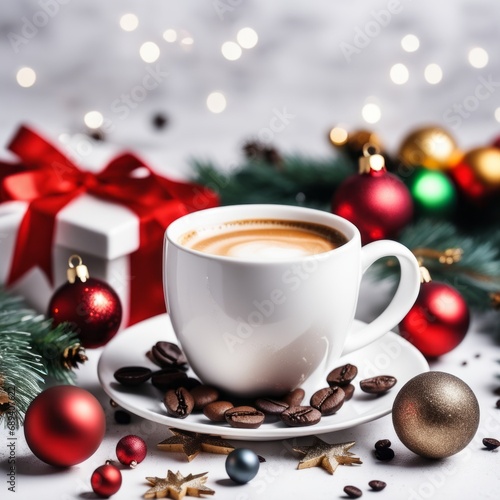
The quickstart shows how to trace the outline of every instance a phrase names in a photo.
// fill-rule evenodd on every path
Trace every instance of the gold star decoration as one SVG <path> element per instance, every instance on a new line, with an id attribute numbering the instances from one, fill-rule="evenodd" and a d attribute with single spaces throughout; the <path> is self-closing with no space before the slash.
<path id="1" fill-rule="evenodd" d="M 157 444 L 157 447 L 161 450 L 171 452 L 184 452 L 189 462 L 195 458 L 201 451 L 219 454 L 228 454 L 235 449 L 231 444 L 223 440 L 218 436 L 212 436 L 194 432 L 185 431 L 173 428 L 168 429 L 175 435 Z"/>
<path id="2" fill-rule="evenodd" d="M 356 442 L 330 444 L 316 437 L 312 446 L 301 446 L 293 449 L 297 452 L 305 456 L 299 463 L 297 468 L 302 469 L 319 466 L 323 468 L 328 472 L 333 475 L 336 469 L 340 465 L 345 465 L 362 464 L 361 460 L 352 453 L 348 451 Z"/>
<path id="3" fill-rule="evenodd" d="M 144 498 L 164 498 L 169 497 L 175 500 L 179 500 L 187 496 L 199 497 L 202 495 L 213 495 L 215 491 L 205 486 L 207 472 L 195 475 L 191 474 L 185 477 L 178 471 L 175 475 L 171 470 L 168 470 L 166 478 L 150 477 L 146 477 L 146 480 L 153 486 L 144 494 Z"/>

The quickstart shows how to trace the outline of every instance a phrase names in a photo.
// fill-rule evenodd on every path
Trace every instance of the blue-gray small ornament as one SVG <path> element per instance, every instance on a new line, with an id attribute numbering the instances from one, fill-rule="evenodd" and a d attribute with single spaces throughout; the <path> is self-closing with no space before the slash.
<path id="1" fill-rule="evenodd" d="M 227 457 L 225 464 L 226 472 L 233 481 L 243 484 L 248 482 L 256 476 L 258 472 L 260 464 L 259 457 L 252 450 L 243 448 L 232 450 Z"/>

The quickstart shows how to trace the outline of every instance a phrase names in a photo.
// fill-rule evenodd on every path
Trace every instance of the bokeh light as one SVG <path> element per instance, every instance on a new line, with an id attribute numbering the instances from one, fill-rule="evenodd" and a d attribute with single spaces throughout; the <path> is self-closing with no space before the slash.
<path id="1" fill-rule="evenodd" d="M 407 52 L 413 52 L 417 51 L 420 45 L 420 41 L 419 41 L 418 37 L 412 34 L 408 34 L 402 38 L 401 43 L 402 48 Z"/>
<path id="2" fill-rule="evenodd" d="M 488 54 L 486 50 L 480 47 L 477 47 L 470 50 L 468 56 L 469 63 L 475 68 L 483 68 L 488 64 L 489 58 Z"/>
<path id="3" fill-rule="evenodd" d="M 168 42 L 171 43 L 172 43 L 176 42 L 178 37 L 177 32 L 176 30 L 172 29 L 168 29 L 164 31 L 163 35 L 163 39 Z"/>
<path id="4" fill-rule="evenodd" d="M 242 50 L 240 46 L 236 43 L 231 41 L 226 41 L 228 42 L 224 42 L 221 48 L 221 52 L 226 59 L 232 61 L 236 60 L 240 58 L 242 54 Z"/>
<path id="5" fill-rule="evenodd" d="M 431 84 L 436 84 L 440 82 L 442 80 L 443 74 L 441 67 L 438 64 L 432 63 L 428 65 L 427 65 L 424 71 L 424 77 L 427 82 Z"/>
<path id="6" fill-rule="evenodd" d="M 381 118 L 381 109 L 379 105 L 375 103 L 368 103 L 363 106 L 361 114 L 364 120 L 368 123 L 373 124 L 378 122 Z"/>
<path id="7" fill-rule="evenodd" d="M 401 63 L 397 63 L 392 66 L 390 72 L 390 77 L 393 82 L 394 83 L 399 85 L 403 84 L 407 82 L 409 78 L 409 72 L 406 66 Z"/>
<path id="8" fill-rule="evenodd" d="M 207 97 L 206 104 L 208 109 L 213 113 L 220 113 L 225 110 L 227 104 L 225 96 L 219 92 L 213 92 Z"/>
<path id="9" fill-rule="evenodd" d="M 348 138 L 348 134 L 347 130 L 341 127 L 335 127 L 333 128 L 332 128 L 329 134 L 330 141 L 336 146 L 340 146 L 346 143 Z"/>
<path id="10" fill-rule="evenodd" d="M 143 61 L 149 63 L 154 62 L 158 59 L 160 54 L 160 50 L 157 44 L 149 41 L 142 44 L 140 48 L 140 56 Z"/>
<path id="11" fill-rule="evenodd" d="M 18 84 L 22 87 L 27 88 L 33 86 L 36 81 L 36 72 L 32 68 L 28 67 L 24 67 L 19 69 L 16 75 L 16 79 Z"/>
<path id="12" fill-rule="evenodd" d="M 240 46 L 245 49 L 250 49 L 256 46 L 258 39 L 258 35 L 251 27 L 246 27 L 239 30 L 237 34 L 237 41 Z"/>
<path id="13" fill-rule="evenodd" d="M 104 120 L 103 115 L 98 111 L 93 110 L 86 113 L 84 117 L 84 122 L 86 126 L 92 129 L 96 129 L 98 128 L 103 124 Z"/>
<path id="14" fill-rule="evenodd" d="M 122 15 L 119 22 L 121 28 L 125 31 L 129 31 L 127 32 L 134 31 L 138 26 L 139 22 L 138 18 L 135 14 L 131 13 L 127 13 L 123 15 Z"/>

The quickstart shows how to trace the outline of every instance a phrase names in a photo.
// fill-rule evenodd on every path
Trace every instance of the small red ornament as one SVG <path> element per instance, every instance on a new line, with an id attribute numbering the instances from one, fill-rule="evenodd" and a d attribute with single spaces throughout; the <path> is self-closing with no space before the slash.
<path id="1" fill-rule="evenodd" d="M 122 476 L 119 469 L 108 461 L 107 460 L 106 464 L 99 467 L 94 471 L 91 477 L 91 485 L 94 492 L 100 496 L 106 498 L 118 492 L 122 483 Z"/>
<path id="2" fill-rule="evenodd" d="M 366 244 L 373 241 L 393 237 L 411 221 L 413 214 L 413 202 L 410 192 L 403 182 L 396 176 L 386 171 L 384 157 L 378 154 L 371 154 L 372 147 L 366 144 L 363 150 L 364 156 L 360 158 L 360 174 L 349 177 L 339 186 L 334 195 L 332 202 L 332 212 L 348 220 L 357 226 L 361 234 L 362 243 Z"/>
<path id="3" fill-rule="evenodd" d="M 67 467 L 80 463 L 88 458 L 97 450 L 103 439 L 106 428 L 104 411 L 95 397 L 87 391 L 81 388 L 63 385 L 49 388 L 38 395 L 31 403 L 25 415 L 24 430 L 26 441 L 33 454 L 46 463 L 60 467 Z"/>
<path id="4" fill-rule="evenodd" d="M 144 460 L 147 454 L 147 446 L 144 440 L 138 436 L 134 435 L 128 435 L 122 438 L 121 438 L 116 447 L 116 454 L 118 459 L 122 464 L 133 468 Z"/>
<path id="5" fill-rule="evenodd" d="M 73 255 L 69 258 L 68 281 L 56 290 L 49 303 L 48 316 L 52 318 L 55 326 L 63 322 L 72 323 L 75 327 L 82 345 L 87 348 L 96 348 L 105 344 L 117 333 L 122 317 L 122 308 L 120 300 L 115 291 L 105 282 L 89 277 L 88 270 L 78 255 Z M 77 262 L 76 266 L 73 261 Z"/>
<path id="6" fill-rule="evenodd" d="M 427 357 L 438 357 L 454 349 L 464 338 L 469 327 L 470 317 L 468 306 L 461 294 L 453 287 L 443 283 L 431 281 L 430 276 L 425 268 L 421 268 L 423 279 L 419 294 L 414 305 L 399 325 L 399 331 L 401 335 L 418 349 Z"/>

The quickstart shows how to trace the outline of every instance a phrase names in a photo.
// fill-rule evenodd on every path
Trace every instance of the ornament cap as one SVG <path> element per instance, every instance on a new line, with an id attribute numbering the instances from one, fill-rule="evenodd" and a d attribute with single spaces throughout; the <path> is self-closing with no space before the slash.
<path id="1" fill-rule="evenodd" d="M 84 265 L 82 259 L 79 255 L 75 254 L 71 255 L 68 261 L 69 268 L 67 270 L 67 278 L 70 283 L 74 284 L 77 278 L 84 283 L 89 279 L 89 274 L 87 266 Z"/>
<path id="2" fill-rule="evenodd" d="M 420 266 L 419 271 L 420 269 L 421 283 L 430 283 L 432 280 L 431 276 L 427 268 L 423 266 Z"/>
<path id="3" fill-rule="evenodd" d="M 363 147 L 363 155 L 359 159 L 359 174 L 374 172 L 385 170 L 385 161 L 384 157 L 380 153 L 380 149 L 374 144 L 370 143 L 366 143 Z"/>

